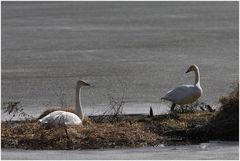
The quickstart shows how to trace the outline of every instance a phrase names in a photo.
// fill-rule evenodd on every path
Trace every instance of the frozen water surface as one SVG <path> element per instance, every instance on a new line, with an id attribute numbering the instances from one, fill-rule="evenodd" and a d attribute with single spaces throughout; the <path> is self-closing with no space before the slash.
<path id="1" fill-rule="evenodd" d="M 49 159 L 54 160 L 58 160 L 62 159 L 63 160 L 67 159 L 78 160 L 82 159 L 85 160 L 116 160 L 114 159 L 121 160 L 126 160 L 124 159 L 133 160 L 137 159 L 140 160 L 183 160 L 187 159 L 196 160 L 206 159 L 211 160 L 239 160 L 239 146 L 238 142 L 211 142 L 209 143 L 203 143 L 199 145 L 175 146 L 162 146 L 145 148 L 129 149 L 92 150 L 75 150 L 71 151 L 59 150 L 50 150 L 52 151 L 44 150 L 22 150 L 2 149 L 2 159 L 13 159 L 30 160 L 28 159 L 35 160 L 40 159 L 47 160 Z"/>
<path id="2" fill-rule="evenodd" d="M 190 64 L 197 64 L 200 69 L 202 78 L 201 83 L 204 93 L 200 99 L 210 104 L 215 104 L 220 96 L 227 94 L 232 83 L 238 80 L 238 29 L 238 2 L 2 2 L 2 29 L 1 72 L 2 76 L 1 85 L 2 101 L 7 101 L 13 99 L 21 100 L 26 110 L 41 111 L 44 106 L 58 106 L 63 95 L 65 103 L 69 105 L 74 104 L 75 83 L 79 79 L 85 79 L 94 87 L 83 89 L 83 105 L 90 107 L 95 107 L 108 104 L 109 100 L 108 94 L 119 98 L 125 90 L 125 101 L 132 103 L 142 103 L 146 102 L 159 103 L 159 98 L 175 86 L 183 84 L 189 84 L 194 82 L 193 73 L 185 75 L 185 71 Z"/>
<path id="3" fill-rule="evenodd" d="M 49 106 L 60 106 L 61 102 L 68 105 L 74 105 L 75 82 L 79 79 L 86 79 L 93 87 L 83 89 L 83 99 L 84 111 L 88 114 L 103 112 L 109 101 L 109 95 L 118 98 L 125 94 L 126 105 L 123 110 L 127 113 L 148 113 L 150 105 L 155 110 L 159 105 L 159 98 L 172 88 L 178 85 L 192 83 L 194 79 L 192 73 L 188 75 L 184 74 L 189 64 L 198 64 L 201 74 L 201 85 L 204 92 L 200 100 L 210 104 L 216 104 L 219 97 L 228 93 L 230 85 L 238 79 L 239 75 L 238 67 L 239 53 L 239 3 L 235 2 L 9 2 L 3 1 L 1 5 L 1 81 L 1 101 L 21 100 L 26 112 L 37 116 Z M 2 149 L 2 159 L 134 159 L 238 159 L 238 143 L 229 144 L 215 142 L 197 145 L 172 147 L 162 146 L 151 148 L 112 150 L 41 151 Z M 159 109 L 161 113 L 168 109 Z"/>

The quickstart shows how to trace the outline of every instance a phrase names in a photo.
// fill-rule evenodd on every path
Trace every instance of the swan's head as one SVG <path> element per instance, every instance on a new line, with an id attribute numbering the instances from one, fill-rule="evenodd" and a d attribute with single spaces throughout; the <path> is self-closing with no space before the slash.
<path id="1" fill-rule="evenodd" d="M 186 72 L 187 73 L 191 71 L 196 71 L 194 70 L 198 69 L 197 65 L 193 64 L 194 65 L 190 65 L 190 66 Z"/>
<path id="2" fill-rule="evenodd" d="M 82 80 L 79 80 L 77 83 L 77 87 L 90 86 L 90 84 Z"/>

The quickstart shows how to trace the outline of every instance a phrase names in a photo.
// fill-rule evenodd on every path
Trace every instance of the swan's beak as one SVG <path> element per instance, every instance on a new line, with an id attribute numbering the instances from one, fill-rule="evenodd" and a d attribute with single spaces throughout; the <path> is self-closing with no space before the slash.
<path id="1" fill-rule="evenodd" d="M 189 68 L 185 73 L 187 73 L 191 71 Z"/>
<path id="2" fill-rule="evenodd" d="M 90 84 L 88 83 L 83 84 L 86 86 L 90 86 Z"/>

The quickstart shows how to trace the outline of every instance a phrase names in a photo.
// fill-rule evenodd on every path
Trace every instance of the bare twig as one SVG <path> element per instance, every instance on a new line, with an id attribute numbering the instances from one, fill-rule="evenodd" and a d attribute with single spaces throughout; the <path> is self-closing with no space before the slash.
<path id="1" fill-rule="evenodd" d="M 22 106 L 21 101 L 6 101 L 8 102 L 3 102 L 3 108 L 2 106 L 3 112 L 4 113 L 9 115 L 12 117 L 8 120 L 10 121 L 17 116 L 21 118 L 23 118 L 27 120 L 30 119 L 34 118 L 33 117 L 25 112 L 24 111 Z"/>
<path id="2" fill-rule="evenodd" d="M 109 99 L 109 105 L 106 110 L 106 111 L 103 112 L 103 115 L 106 116 L 102 118 L 105 120 L 114 121 L 116 121 L 121 114 L 122 116 L 123 111 L 123 107 L 125 103 L 126 92 L 127 90 L 126 84 L 122 83 L 121 89 L 122 87 L 122 92 L 120 96 L 114 97 L 112 94 L 108 93 L 107 96 Z"/>

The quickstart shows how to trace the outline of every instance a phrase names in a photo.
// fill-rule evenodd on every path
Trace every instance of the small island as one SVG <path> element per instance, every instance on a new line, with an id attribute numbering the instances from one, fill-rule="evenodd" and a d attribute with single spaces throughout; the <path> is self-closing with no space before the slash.
<path id="1" fill-rule="evenodd" d="M 239 93 L 238 86 L 227 96 L 220 98 L 221 107 L 216 111 L 209 110 L 195 111 L 189 111 L 181 112 L 177 111 L 161 115 L 142 115 L 138 114 L 120 115 L 110 115 L 88 116 L 84 120 L 82 125 L 68 126 L 63 126 L 51 124 L 40 124 L 37 120 L 45 116 L 56 109 L 52 109 L 44 112 L 38 119 L 30 119 L 22 121 L 1 121 L 1 144 L 2 148 L 42 149 L 91 149 L 114 148 L 134 147 L 153 146 L 157 146 L 161 144 L 167 145 L 194 144 L 204 142 L 211 140 L 239 140 Z M 67 109 L 69 110 L 73 112 L 72 109 Z"/>

